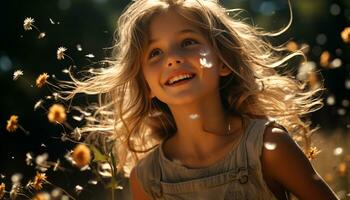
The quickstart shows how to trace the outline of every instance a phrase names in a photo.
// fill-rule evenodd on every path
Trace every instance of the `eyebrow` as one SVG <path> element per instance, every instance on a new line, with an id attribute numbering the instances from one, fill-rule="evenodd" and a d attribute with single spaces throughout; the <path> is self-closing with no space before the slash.
<path id="1" fill-rule="evenodd" d="M 178 32 L 177 33 L 177 34 L 192 33 L 198 34 L 198 31 L 191 29 L 185 29 L 183 30 L 182 30 Z M 157 41 L 157 39 L 150 39 L 148 43 L 148 45 L 152 45 L 151 44 Z"/>

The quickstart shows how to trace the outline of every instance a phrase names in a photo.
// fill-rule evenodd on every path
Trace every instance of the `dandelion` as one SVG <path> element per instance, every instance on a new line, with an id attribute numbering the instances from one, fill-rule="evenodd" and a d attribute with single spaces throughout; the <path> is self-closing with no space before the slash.
<path id="1" fill-rule="evenodd" d="M 0 188 L 0 198 L 1 200 L 4 196 L 5 192 L 5 184 L 3 183 L 1 183 Z"/>
<path id="2" fill-rule="evenodd" d="M 85 144 L 78 144 L 74 149 L 72 155 L 73 160 L 74 160 L 76 165 L 81 168 L 89 164 L 91 159 L 91 155 L 90 150 Z"/>
<path id="3" fill-rule="evenodd" d="M 341 33 L 341 37 L 345 43 L 350 43 L 350 27 L 346 27 Z"/>
<path id="4" fill-rule="evenodd" d="M 23 71 L 21 70 L 16 70 L 13 75 L 13 80 L 17 80 L 19 77 L 23 75 Z"/>
<path id="5" fill-rule="evenodd" d="M 48 120 L 52 123 L 63 123 L 66 119 L 66 114 L 64 106 L 60 104 L 53 104 L 49 109 L 48 116 Z"/>
<path id="6" fill-rule="evenodd" d="M 311 160 L 315 159 L 317 155 L 321 152 L 317 147 L 312 147 L 308 150 L 307 155 L 308 159 Z"/>
<path id="7" fill-rule="evenodd" d="M 68 49 L 64 47 L 59 47 L 57 50 L 57 59 L 60 60 L 64 59 L 64 56 L 67 54 L 63 53 Z"/>
<path id="8" fill-rule="evenodd" d="M 330 53 L 327 51 L 325 51 L 321 54 L 320 59 L 320 64 L 321 66 L 326 68 L 328 67 L 330 63 L 331 57 Z"/>
<path id="9" fill-rule="evenodd" d="M 7 126 L 6 127 L 7 131 L 12 132 L 16 131 L 19 126 L 18 121 L 18 116 L 14 115 L 13 114 L 7 122 Z"/>
<path id="10" fill-rule="evenodd" d="M 23 25 L 25 31 L 32 30 L 32 27 L 34 27 L 33 23 L 35 22 L 33 18 L 29 17 L 28 17 L 26 18 L 25 19 Z"/>
<path id="11" fill-rule="evenodd" d="M 42 186 L 46 181 L 47 177 L 45 173 L 41 173 L 37 172 L 36 176 L 34 177 L 34 181 L 30 183 L 30 186 L 36 190 L 41 190 L 43 186 Z"/>
<path id="12" fill-rule="evenodd" d="M 49 78 L 49 75 L 46 73 L 42 73 L 41 76 L 40 74 L 36 80 L 36 85 L 39 89 L 40 88 L 46 83 L 48 78 Z"/>

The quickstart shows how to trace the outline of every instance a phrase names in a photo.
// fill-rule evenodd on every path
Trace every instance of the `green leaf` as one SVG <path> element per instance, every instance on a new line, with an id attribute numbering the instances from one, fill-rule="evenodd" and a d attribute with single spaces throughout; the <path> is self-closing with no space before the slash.
<path id="1" fill-rule="evenodd" d="M 94 160 L 93 160 L 94 162 L 103 161 L 108 162 L 108 158 L 107 156 L 102 154 L 94 145 L 90 145 L 90 148 L 94 155 Z"/>

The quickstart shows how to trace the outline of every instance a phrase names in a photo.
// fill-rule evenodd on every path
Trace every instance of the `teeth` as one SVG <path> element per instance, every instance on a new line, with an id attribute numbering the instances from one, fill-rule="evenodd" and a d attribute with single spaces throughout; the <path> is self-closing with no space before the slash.
<path id="1" fill-rule="evenodd" d="M 179 75 L 172 78 L 167 82 L 170 84 L 175 83 L 173 82 L 183 79 L 190 78 L 194 75 L 186 74 L 182 74 L 184 75 Z"/>

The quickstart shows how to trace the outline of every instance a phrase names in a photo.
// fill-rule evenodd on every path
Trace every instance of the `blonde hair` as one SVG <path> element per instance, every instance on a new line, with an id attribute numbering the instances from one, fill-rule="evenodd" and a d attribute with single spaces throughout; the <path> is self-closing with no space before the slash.
<path id="1" fill-rule="evenodd" d="M 286 49 L 281 46 L 275 47 L 263 39 L 268 36 L 274 36 L 283 32 L 274 33 L 264 32 L 238 19 L 238 15 L 232 17 L 227 14 L 238 10 L 228 10 L 219 5 L 216 0 L 136 0 L 130 4 L 119 18 L 114 49 L 111 59 L 104 61 L 110 65 L 103 68 L 92 70 L 90 75 L 81 80 L 71 75 L 72 81 L 67 81 L 63 83 L 62 87 L 71 89 L 63 93 L 66 99 L 72 99 L 76 94 L 81 93 L 92 95 L 98 95 L 98 104 L 92 105 L 86 108 L 94 113 L 91 117 L 86 118 L 87 122 L 85 126 L 80 128 L 80 132 L 86 134 L 86 142 L 103 141 L 103 147 L 110 146 L 106 151 L 113 151 L 117 156 L 117 171 L 128 173 L 141 157 L 159 144 L 161 140 L 172 135 L 176 132 L 176 125 L 172 115 L 167 105 L 155 98 L 149 99 L 149 89 L 142 73 L 141 66 L 141 57 L 144 45 L 148 37 L 147 27 L 155 14 L 172 8 L 203 30 L 222 62 L 234 72 L 220 80 L 220 92 L 223 105 L 228 111 L 246 115 L 272 118 L 285 127 L 297 142 L 303 140 L 303 148 L 305 153 L 311 149 L 311 136 L 310 123 L 301 118 L 306 114 L 319 109 L 323 104 L 317 95 L 321 88 L 312 90 L 304 83 L 286 75 L 279 75 L 276 71 L 276 67 L 284 66 L 287 61 L 296 56 L 303 54 L 300 50 L 292 53 L 286 53 Z"/>

